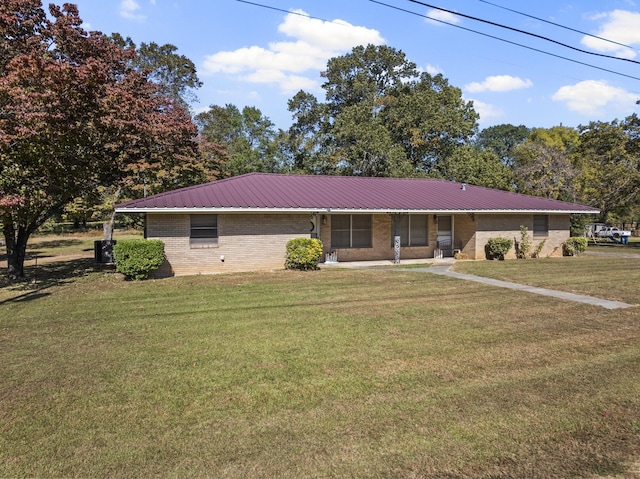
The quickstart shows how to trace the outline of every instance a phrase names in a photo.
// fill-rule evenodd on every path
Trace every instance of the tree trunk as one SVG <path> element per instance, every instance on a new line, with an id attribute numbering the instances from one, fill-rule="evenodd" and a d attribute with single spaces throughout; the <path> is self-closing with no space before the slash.
<path id="1" fill-rule="evenodd" d="M 108 221 L 103 223 L 104 241 L 112 241 L 113 234 L 115 221 L 115 208 L 111 213 Z M 114 204 L 118 202 L 121 192 L 121 187 L 118 187 L 114 194 Z"/>
<path id="2" fill-rule="evenodd" d="M 13 224 L 5 222 L 3 227 L 6 244 L 7 258 L 8 278 L 12 281 L 25 278 L 24 269 L 24 263 L 26 255 L 26 248 L 29 235 L 26 229 L 19 226 L 17 230 Z"/>
<path id="3" fill-rule="evenodd" d="M 112 213 L 109 220 L 103 223 L 104 241 L 112 241 L 114 226 L 115 216 L 115 212 L 112 212 Z"/>

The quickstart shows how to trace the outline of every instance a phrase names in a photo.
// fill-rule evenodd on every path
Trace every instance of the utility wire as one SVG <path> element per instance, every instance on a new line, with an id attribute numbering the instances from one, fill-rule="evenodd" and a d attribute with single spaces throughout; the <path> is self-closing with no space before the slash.
<path id="1" fill-rule="evenodd" d="M 640 81 L 640 78 L 619 72 L 597 66 L 552 53 L 505 39 L 465 27 L 441 20 L 437 19 L 399 7 L 391 5 L 375 0 L 368 0 L 371 2 L 390 8 L 424 18 L 458 28 L 470 32 L 474 33 L 503 42 L 541 53 L 550 56 L 568 61 L 585 66 L 621 76 Z"/>
<path id="2" fill-rule="evenodd" d="M 637 77 L 576 60 L 515 42 L 455 24 L 434 18 L 405 9 L 375 0 L 368 1 L 390 8 L 441 23 L 506 43 L 564 60 L 617 75 L 640 81 L 640 77 Z M 290 11 L 246 0 L 236 0 L 234 1 L 289 14 L 293 14 L 307 18 L 315 19 L 340 25 L 345 25 L 344 23 L 331 21 L 321 18 Z"/>
<path id="3" fill-rule="evenodd" d="M 637 49 L 629 45 L 595 35 L 570 27 L 560 24 L 538 17 L 522 12 L 500 5 L 484 0 L 477 0 L 483 3 L 514 13 L 533 19 L 552 25 L 587 36 L 610 43 L 627 48 L 634 50 L 638 50 Z"/>
<path id="4" fill-rule="evenodd" d="M 318 20 L 325 22 L 346 26 L 344 23 L 324 19 L 319 17 L 315 17 L 310 15 L 288 10 L 283 9 L 267 5 L 256 3 L 250 1 L 244 0 L 235 0 L 235 1 L 246 4 L 263 8 L 299 16 L 306 18 Z"/>
<path id="5" fill-rule="evenodd" d="M 408 0 L 409 2 L 421 5 L 430 8 L 448 13 L 501 28 L 520 33 L 544 40 L 579 52 L 601 57 L 634 63 L 640 65 L 640 61 L 624 58 L 617 57 L 605 54 L 588 51 L 557 41 L 547 37 L 523 30 L 519 29 L 481 18 L 457 12 L 433 5 L 417 0 Z"/>

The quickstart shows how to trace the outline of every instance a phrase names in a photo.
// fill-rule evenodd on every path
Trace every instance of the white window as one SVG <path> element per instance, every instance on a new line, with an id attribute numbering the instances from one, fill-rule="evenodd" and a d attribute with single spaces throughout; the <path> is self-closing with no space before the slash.
<path id="1" fill-rule="evenodd" d="M 216 214 L 197 214 L 195 215 L 190 215 L 190 245 L 194 248 L 205 248 L 215 246 L 218 244 L 218 219 Z"/>

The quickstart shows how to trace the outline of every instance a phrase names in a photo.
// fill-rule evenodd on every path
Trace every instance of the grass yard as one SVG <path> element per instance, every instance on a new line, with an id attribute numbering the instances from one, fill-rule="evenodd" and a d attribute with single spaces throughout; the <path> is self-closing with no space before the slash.
<path id="1" fill-rule="evenodd" d="M 472 261 L 455 263 L 455 271 L 536 286 L 589 295 L 634 304 L 640 304 L 640 249 L 632 248 L 588 247 L 588 253 L 575 257 L 504 261 Z"/>
<path id="2" fill-rule="evenodd" d="M 0 287 L 0 477 L 160 477 L 271 478 L 410 478 L 632 478 L 640 476 L 640 309 L 613 311 L 407 270 L 333 270 L 184 277 L 142 282 L 124 282 L 106 268 L 95 268 L 87 258 L 42 264 L 39 283 Z M 465 271 L 556 286 L 567 284 L 581 292 L 593 290 L 586 278 L 598 280 L 600 296 L 630 301 L 633 288 L 620 292 L 620 278 L 602 273 L 612 265 L 611 257 L 586 256 L 553 260 L 460 262 L 455 267 Z M 640 257 L 614 264 L 621 276 L 637 285 Z"/>
<path id="3" fill-rule="evenodd" d="M 31 259 L 37 256 L 39 260 L 45 260 L 49 258 L 56 259 L 60 259 L 60 257 L 70 258 L 89 257 L 93 258 L 94 250 L 94 241 L 102 239 L 103 235 L 102 231 L 95 230 L 84 233 L 57 235 L 35 236 L 30 239 L 27 249 L 27 257 Z M 114 234 L 114 240 L 123 239 L 140 238 L 142 234 L 133 230 L 129 231 L 123 232 L 116 231 Z M 6 263 L 6 252 L 4 248 L 0 248 L 0 260 Z"/>

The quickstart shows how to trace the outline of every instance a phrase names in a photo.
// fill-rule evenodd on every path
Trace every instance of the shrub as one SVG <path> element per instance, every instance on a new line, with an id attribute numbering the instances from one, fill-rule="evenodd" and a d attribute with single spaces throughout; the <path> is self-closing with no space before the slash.
<path id="1" fill-rule="evenodd" d="M 313 238 L 297 238 L 288 241 L 286 248 L 286 259 L 285 266 L 287 269 L 306 270 L 314 270 L 318 269 L 318 263 L 323 251 L 323 246 L 320 240 Z"/>
<path id="2" fill-rule="evenodd" d="M 511 249 L 513 245 L 513 241 L 510 239 L 502 237 L 494 237 L 489 239 L 487 243 L 486 248 L 487 255 L 489 259 L 504 259 L 505 254 Z"/>
<path id="3" fill-rule="evenodd" d="M 532 257 L 537 258 L 539 258 L 543 248 L 546 243 L 546 239 L 544 240 L 543 240 L 537 245 L 533 254 Z"/>
<path id="4" fill-rule="evenodd" d="M 570 237 L 579 237 L 585 234 L 588 228 L 588 224 L 598 221 L 595 215 L 590 215 L 576 214 L 570 216 Z"/>
<path id="5" fill-rule="evenodd" d="M 587 249 L 588 242 L 587 238 L 581 237 L 571 237 L 565 242 L 564 247 L 565 254 L 569 256 L 575 256 L 583 252 Z"/>
<path id="6" fill-rule="evenodd" d="M 165 259 L 164 254 L 164 243 L 159 240 L 131 239 L 132 240 L 118 240 L 114 246 L 114 252 L 116 267 L 116 271 L 120 272 L 130 279 L 140 280 L 148 278 L 150 273 L 158 269 L 163 263 Z"/>
<path id="7" fill-rule="evenodd" d="M 516 245 L 516 257 L 519 259 L 524 259 L 528 258 L 531 249 L 532 243 L 530 238 L 528 234 L 528 229 L 525 225 L 520 225 L 520 241 Z"/>

